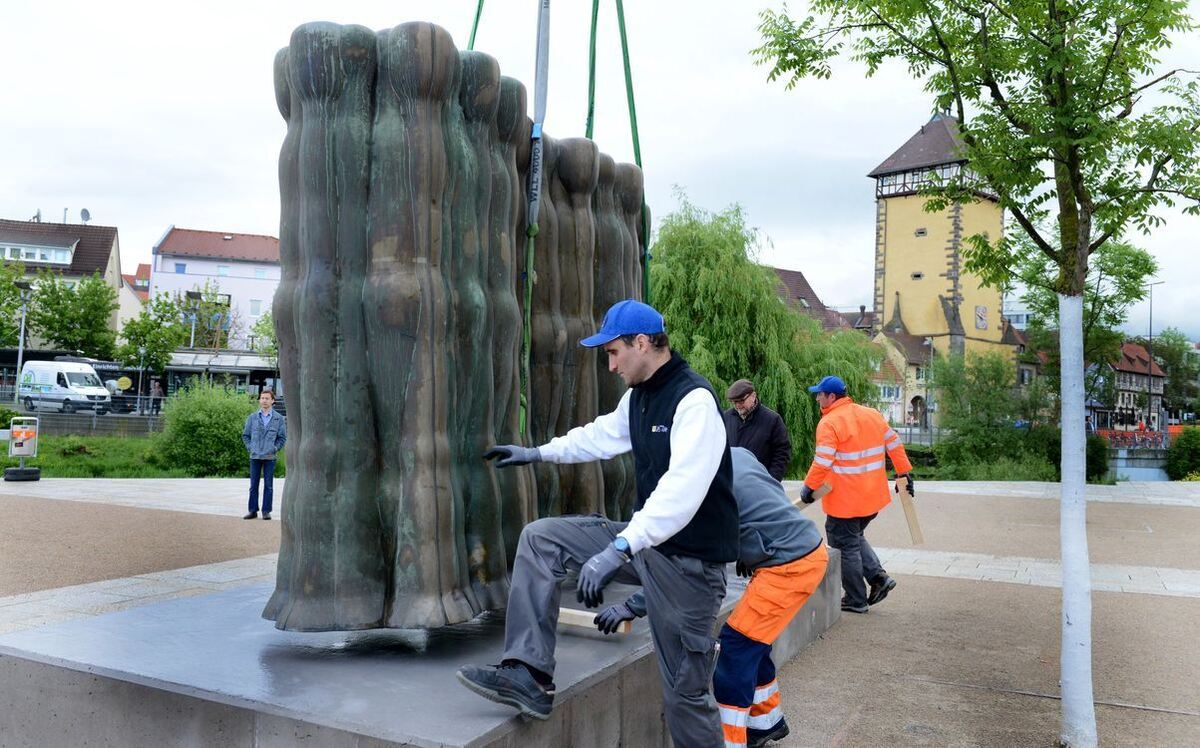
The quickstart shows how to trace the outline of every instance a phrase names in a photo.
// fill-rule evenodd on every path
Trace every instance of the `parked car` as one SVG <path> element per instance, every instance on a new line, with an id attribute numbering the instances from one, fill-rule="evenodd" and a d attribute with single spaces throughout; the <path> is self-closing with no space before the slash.
<path id="1" fill-rule="evenodd" d="M 92 410 L 98 414 L 106 414 L 111 407 L 111 397 L 93 368 L 87 363 L 55 361 L 28 361 L 23 364 L 19 385 L 19 397 L 29 411 L 47 409 L 70 413 L 80 410 Z"/>

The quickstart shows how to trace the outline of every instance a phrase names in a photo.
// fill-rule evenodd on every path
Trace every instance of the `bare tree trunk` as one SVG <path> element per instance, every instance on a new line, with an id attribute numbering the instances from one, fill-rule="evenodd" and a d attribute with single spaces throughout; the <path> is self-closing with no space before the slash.
<path id="1" fill-rule="evenodd" d="M 1085 472 L 1085 444 L 1083 386 L 1082 295 L 1067 296 L 1059 293 L 1061 375 L 1062 459 L 1060 533 L 1062 576 L 1061 688 L 1062 708 L 1061 743 L 1072 748 L 1090 748 L 1097 745 L 1092 673 L 1090 569 L 1086 529 Z"/>

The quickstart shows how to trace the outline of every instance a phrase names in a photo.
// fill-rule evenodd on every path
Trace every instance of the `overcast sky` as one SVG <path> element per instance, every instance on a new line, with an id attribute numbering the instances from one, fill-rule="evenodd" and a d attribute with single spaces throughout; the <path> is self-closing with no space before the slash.
<path id="1" fill-rule="evenodd" d="M 272 59 L 297 25 L 315 19 L 385 28 L 416 19 L 440 23 L 466 48 L 476 0 L 337 2 L 52 2 L 0 5 L 0 88 L 8 104 L 0 121 L 0 218 L 29 219 L 39 208 L 45 220 L 79 222 L 79 209 L 88 207 L 95 223 L 119 227 L 123 268 L 130 273 L 169 227 L 277 235 L 279 210 L 276 159 L 285 128 L 274 103 Z M 831 81 L 807 81 L 791 91 L 765 81 L 765 69 L 754 67 L 748 51 L 758 44 L 757 12 L 775 1 L 633 0 L 626 9 L 648 201 L 656 217 L 674 210 L 676 184 L 699 206 L 715 211 L 737 202 L 769 242 L 760 258 L 764 263 L 803 271 L 825 303 L 848 309 L 871 303 L 874 229 L 873 183 L 865 175 L 916 131 L 931 114 L 931 99 L 898 68 L 867 79 L 860 65 L 839 64 Z M 552 4 L 550 88 L 546 132 L 557 137 L 582 136 L 586 116 L 588 15 L 587 0 L 560 0 Z M 1157 256 L 1165 283 L 1154 290 L 1154 330 L 1173 325 L 1200 340 L 1200 317 L 1195 310 L 1195 247 L 1200 236 L 1200 219 L 1169 211 L 1167 226 L 1135 241 Z M 604 0 L 601 13 L 595 139 L 615 159 L 633 161 L 613 1 Z M 498 57 L 503 73 L 520 79 L 532 90 L 537 0 L 488 0 L 475 47 Z M 1200 38 L 1179 39 L 1164 62 L 1200 69 Z M 1144 302 L 1131 312 L 1130 330 L 1145 334 L 1149 305 Z"/>

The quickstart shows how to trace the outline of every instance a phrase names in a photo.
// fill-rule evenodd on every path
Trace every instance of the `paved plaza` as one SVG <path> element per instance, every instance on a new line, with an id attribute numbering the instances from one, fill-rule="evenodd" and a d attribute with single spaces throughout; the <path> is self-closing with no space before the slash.
<path id="1" fill-rule="evenodd" d="M 781 670 L 780 679 L 792 735 L 781 746 L 1043 746 L 1052 744 L 1057 728 L 1059 589 L 1057 485 L 1037 483 L 918 483 L 918 506 L 927 543 L 913 547 L 899 506 L 888 507 L 867 533 L 898 585 L 892 596 L 865 616 L 846 615 L 826 635 Z M 272 582 L 280 522 L 243 521 L 245 480 L 117 480 L 47 479 L 35 484 L 0 484 L 0 634 L 162 601 Z M 1191 746 L 1200 730 L 1200 646 L 1194 634 L 1200 603 L 1200 484 L 1139 483 L 1088 487 L 1090 556 L 1092 561 L 1095 685 L 1101 740 L 1106 745 Z M 805 511 L 822 525 L 819 505 Z"/>

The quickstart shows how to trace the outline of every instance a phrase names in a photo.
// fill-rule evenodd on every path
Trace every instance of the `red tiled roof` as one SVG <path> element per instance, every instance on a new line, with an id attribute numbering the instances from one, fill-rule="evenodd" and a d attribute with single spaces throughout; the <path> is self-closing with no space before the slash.
<path id="1" fill-rule="evenodd" d="M 817 320 L 826 330 L 845 329 L 850 327 L 838 312 L 827 307 L 816 294 L 801 271 L 772 268 L 780 282 L 778 290 L 781 296 L 801 312 Z"/>
<path id="2" fill-rule="evenodd" d="M 59 274 L 88 275 L 97 272 L 104 274 L 112 252 L 117 243 L 118 232 L 115 227 L 92 225 L 20 221 L 0 219 L 0 244 L 6 240 L 18 244 L 25 243 L 59 247 L 74 248 L 70 266 L 49 263 L 22 261 L 27 269 L 34 270 L 43 268 Z"/>
<path id="3" fill-rule="evenodd" d="M 149 293 L 148 288 L 144 289 L 138 289 L 136 282 L 136 275 L 122 274 L 122 279 L 124 282 L 137 297 L 140 301 L 144 302 L 148 300 Z"/>
<path id="4" fill-rule="evenodd" d="M 147 263 L 140 263 L 137 267 L 134 277 L 135 279 L 149 281 L 151 277 L 151 265 Z"/>
<path id="5" fill-rule="evenodd" d="M 938 113 L 903 145 L 867 175 L 873 178 L 900 172 L 923 169 L 939 165 L 965 162 L 956 119 L 948 115 Z"/>
<path id="6" fill-rule="evenodd" d="M 163 238 L 153 249 L 154 254 L 240 261 L 279 263 L 279 243 L 277 238 L 269 236 L 183 229 L 171 227 Z"/>
<path id="7" fill-rule="evenodd" d="M 924 338 L 901 331 L 885 329 L 881 332 L 889 339 L 893 341 L 904 355 L 908 363 L 919 365 L 928 365 L 930 356 L 929 347 L 924 344 Z"/>
<path id="8" fill-rule="evenodd" d="M 884 357 L 880 370 L 872 375 L 872 380 L 878 382 L 903 382 L 903 377 L 890 360 Z"/>
<path id="9" fill-rule="evenodd" d="M 1156 361 L 1151 363 L 1149 355 L 1144 347 L 1134 342 L 1124 342 L 1121 348 L 1121 356 L 1114 366 L 1117 371 L 1145 375 L 1149 372 L 1149 376 L 1166 376 Z"/>

